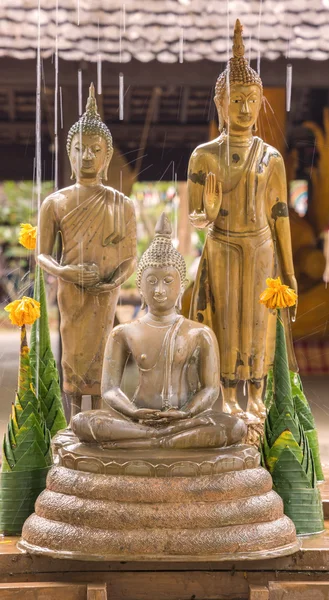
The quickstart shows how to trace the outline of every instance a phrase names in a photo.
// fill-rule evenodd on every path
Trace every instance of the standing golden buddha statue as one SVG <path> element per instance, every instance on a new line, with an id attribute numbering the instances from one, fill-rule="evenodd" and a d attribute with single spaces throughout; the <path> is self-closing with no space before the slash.
<path id="1" fill-rule="evenodd" d="M 58 279 L 58 302 L 61 320 L 63 387 L 70 404 L 72 416 L 81 410 L 82 395 L 91 395 L 93 409 L 101 407 L 100 384 L 105 343 L 112 328 L 120 287 L 134 271 L 136 255 L 136 227 L 134 206 L 130 200 L 115 189 L 103 185 L 102 179 L 107 180 L 107 173 L 113 152 L 112 135 L 98 113 L 93 84 L 91 84 L 85 113 L 70 129 L 67 140 L 67 150 L 72 170 L 72 178 L 76 178 L 76 183 L 69 187 L 56 191 L 45 199 L 41 207 L 38 231 L 37 260 L 41 267 Z M 52 255 L 58 231 L 62 239 L 62 255 L 59 263 Z"/>
<path id="2" fill-rule="evenodd" d="M 221 377 L 224 393 L 224 411 L 231 413 L 242 412 L 237 400 L 237 384 L 240 379 L 248 382 L 248 411 L 258 416 L 264 416 L 262 397 L 265 376 L 273 358 L 275 335 L 274 321 L 263 306 L 259 305 L 259 295 L 265 287 L 266 278 L 280 274 L 284 282 L 297 292 L 297 284 L 294 274 L 288 213 L 285 169 L 283 159 L 278 151 L 253 134 L 262 103 L 263 91 L 261 79 L 245 59 L 241 24 L 237 19 L 234 32 L 233 55 L 224 71 L 217 80 L 214 100 L 218 111 L 220 135 L 216 139 L 197 147 L 191 155 L 188 172 L 188 189 L 190 221 L 197 228 L 209 227 L 208 233 L 192 296 L 191 318 L 211 327 L 215 333 L 219 344 L 221 365 Z M 291 367 L 294 360 L 290 336 L 286 336 L 290 341 Z M 295 306 L 290 314 L 295 319 Z"/>

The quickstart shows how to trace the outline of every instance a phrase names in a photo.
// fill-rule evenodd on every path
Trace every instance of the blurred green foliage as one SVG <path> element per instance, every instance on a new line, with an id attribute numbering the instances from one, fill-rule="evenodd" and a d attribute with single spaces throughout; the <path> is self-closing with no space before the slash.
<path id="1" fill-rule="evenodd" d="M 33 182 L 29 181 L 16 182 L 12 181 L 6 181 L 1 184 L 0 191 L 0 225 L 18 225 L 22 222 L 36 223 L 37 215 L 37 197 Z M 54 190 L 53 182 L 42 182 L 41 195 L 42 200 Z"/>
<path id="2" fill-rule="evenodd" d="M 27 223 L 36 224 L 37 218 L 37 196 L 35 191 L 33 181 L 27 181 L 18 182 L 10 181 L 5 181 L 0 186 L 0 244 L 6 244 L 5 255 L 16 256 L 27 256 L 29 253 L 18 244 L 19 227 L 20 223 Z M 42 182 L 41 199 L 43 199 L 53 191 L 53 182 Z"/>
<path id="3" fill-rule="evenodd" d="M 5 181 L 0 186 L 0 244 L 9 270 L 15 269 L 16 265 L 15 260 L 20 260 L 20 266 L 19 281 L 22 276 L 21 270 L 27 270 L 29 266 L 28 260 L 31 253 L 18 243 L 19 230 L 20 223 L 30 223 L 34 225 L 37 223 L 37 195 L 33 181 L 16 182 L 12 181 Z M 162 181 L 153 183 L 138 182 L 134 184 L 131 195 L 135 202 L 137 217 L 137 247 L 138 261 L 153 239 L 156 222 L 163 211 L 166 211 L 173 225 L 173 229 L 179 206 L 175 203 L 176 191 L 173 182 Z M 54 185 L 52 181 L 42 182 L 41 201 L 54 190 Z M 135 288 L 135 273 L 121 287 L 128 289 Z M 204 241 L 205 231 L 198 231 L 199 243 L 202 248 Z M 192 261 L 192 257 L 186 257 L 188 265 Z"/>

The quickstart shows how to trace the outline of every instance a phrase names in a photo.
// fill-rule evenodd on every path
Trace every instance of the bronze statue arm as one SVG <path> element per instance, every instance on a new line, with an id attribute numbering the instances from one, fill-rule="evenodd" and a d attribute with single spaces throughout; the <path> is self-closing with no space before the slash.
<path id="1" fill-rule="evenodd" d="M 119 286 L 123 283 L 131 276 L 135 269 L 136 265 L 136 258 L 131 258 L 124 261 L 118 266 L 113 275 L 110 283 L 115 287 Z"/>
<path id="2" fill-rule="evenodd" d="M 203 328 L 199 335 L 199 359 L 198 372 L 201 389 L 195 394 L 191 400 L 184 405 L 183 410 L 187 412 L 187 416 L 192 417 L 212 407 L 219 395 L 220 389 L 219 379 L 220 365 L 219 353 L 217 340 L 213 332 L 208 328 Z"/>
<path id="3" fill-rule="evenodd" d="M 123 283 L 131 276 L 135 269 L 136 263 L 136 258 L 131 258 L 122 262 L 114 271 L 110 281 L 106 282 L 99 282 L 94 286 L 85 290 L 92 295 L 97 295 L 100 293 L 110 292 L 118 287 Z"/>
<path id="4" fill-rule="evenodd" d="M 51 256 L 54 248 L 57 233 L 59 229 L 57 223 L 54 210 L 53 200 L 51 196 L 44 200 L 41 206 L 39 217 L 38 228 L 37 251 L 37 263 L 44 269 L 51 274 L 57 277 L 60 276 L 61 267 L 57 261 Z"/>
<path id="5" fill-rule="evenodd" d="M 101 281 L 87 290 L 89 294 L 97 295 L 100 293 L 109 292 L 123 284 L 134 272 L 136 265 L 136 222 L 135 211 L 131 201 L 126 197 L 125 217 L 127 228 L 125 238 L 120 244 L 122 244 L 122 254 L 120 251 L 120 247 L 118 253 L 121 261 L 117 268 L 113 272 L 109 280 L 105 281 Z"/>
<path id="6" fill-rule="evenodd" d="M 127 396 L 123 392 L 120 387 L 125 366 L 129 356 L 130 352 L 126 342 L 123 327 L 119 326 L 114 329 L 108 339 L 105 350 L 102 375 L 101 389 L 102 397 L 109 406 L 117 412 L 127 417 L 135 420 L 146 419 L 158 411 L 146 409 L 137 409 Z"/>
<path id="7" fill-rule="evenodd" d="M 137 244 L 136 221 L 135 211 L 132 203 L 130 199 L 126 198 L 125 211 L 125 220 L 127 224 L 126 234 L 124 243 L 123 254 L 121 255 L 122 259 L 112 276 L 110 281 L 108 282 L 112 289 L 119 287 L 122 284 L 132 275 L 135 269 L 136 265 Z M 120 251 L 119 256 L 120 258 Z"/>
<path id="8" fill-rule="evenodd" d="M 120 388 L 121 383 L 126 363 L 130 353 L 124 335 L 123 328 L 120 326 L 114 329 L 110 335 L 107 342 L 104 355 L 101 386 L 101 391 L 102 397 L 109 406 L 118 412 L 129 417 L 133 417 L 135 409 L 133 404 Z"/>
<path id="9" fill-rule="evenodd" d="M 217 218 L 221 203 L 222 195 L 221 184 L 217 182 L 215 174 L 209 172 L 206 166 L 204 157 L 199 155 L 198 150 L 192 153 L 189 163 L 188 170 L 188 186 L 187 184 L 189 207 L 189 216 L 191 224 L 197 228 L 202 229 L 206 227 L 210 224 Z"/>
<path id="10" fill-rule="evenodd" d="M 283 282 L 288 285 L 298 293 L 298 289 L 297 282 L 295 277 L 292 250 L 291 237 L 287 199 L 287 188 L 284 162 L 281 156 L 275 158 L 275 162 L 269 182 L 270 190 L 270 205 L 272 226 L 275 232 L 280 260 Z M 291 309 L 291 318 L 295 321 L 297 305 Z"/>

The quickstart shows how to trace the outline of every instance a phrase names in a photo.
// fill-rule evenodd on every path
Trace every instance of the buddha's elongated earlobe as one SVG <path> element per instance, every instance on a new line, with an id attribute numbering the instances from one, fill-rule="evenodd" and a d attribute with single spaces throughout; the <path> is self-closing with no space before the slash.
<path id="1" fill-rule="evenodd" d="M 110 153 L 107 158 L 103 169 L 101 175 L 105 182 L 106 181 L 108 180 L 108 171 L 109 167 L 113 154 L 113 149 L 111 149 Z"/>
<path id="2" fill-rule="evenodd" d="M 146 304 L 145 299 L 142 293 L 143 292 L 140 292 L 141 300 L 141 305 L 140 310 L 145 310 L 147 305 Z"/>
<path id="3" fill-rule="evenodd" d="M 179 296 L 178 296 L 175 307 L 180 313 L 182 309 L 182 298 L 185 290 L 188 284 L 188 279 L 185 279 L 181 285 L 180 292 Z"/>
<path id="4" fill-rule="evenodd" d="M 220 133 L 221 133 L 224 128 L 225 123 L 224 118 L 222 112 L 222 105 L 221 105 L 215 95 L 214 100 L 217 109 L 218 119 L 218 129 Z"/>
<path id="5" fill-rule="evenodd" d="M 179 313 L 180 311 L 181 313 L 182 305 L 182 292 L 181 292 L 178 297 L 176 302 L 175 307 Z"/>

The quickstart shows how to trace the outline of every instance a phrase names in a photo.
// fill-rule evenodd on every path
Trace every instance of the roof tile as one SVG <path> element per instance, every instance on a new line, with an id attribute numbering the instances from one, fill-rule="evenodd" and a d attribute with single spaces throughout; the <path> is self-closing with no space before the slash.
<path id="1" fill-rule="evenodd" d="M 123 0 L 112 0 L 106 3 L 102 0 L 79 0 L 79 24 L 77 7 L 78 0 L 41 0 L 40 22 L 41 26 L 41 47 L 43 56 L 50 56 L 54 51 L 57 32 L 59 54 L 61 58 L 69 60 L 85 60 L 95 62 L 100 50 L 103 60 L 114 62 L 126 62 L 134 57 L 144 63 L 154 59 L 163 62 L 178 62 L 182 28 L 184 43 L 184 61 L 207 59 L 220 62 L 227 59 L 227 29 L 231 34 L 235 19 L 239 17 L 244 25 L 246 54 L 255 57 L 260 47 L 261 57 L 273 60 L 285 55 L 288 49 L 290 58 L 312 58 L 317 61 L 329 59 L 329 9 L 325 7 L 322 0 L 240 0 L 230 0 L 227 14 L 227 2 L 216 0 L 192 0 L 188 3 L 172 0 L 125 0 L 125 31 L 123 27 Z M 35 57 L 37 44 L 38 0 L 1 0 L 0 13 L 0 55 L 24 59 Z M 60 6 L 56 15 L 56 1 Z"/>

